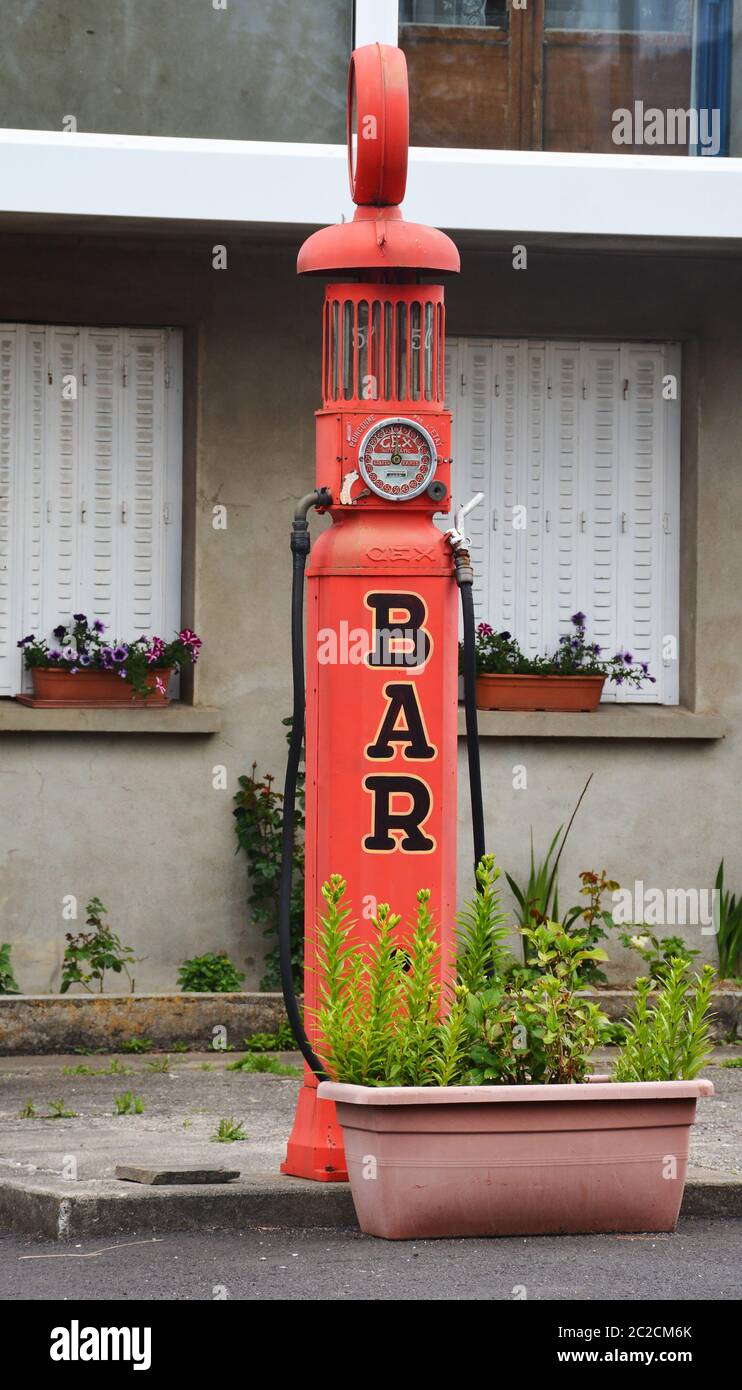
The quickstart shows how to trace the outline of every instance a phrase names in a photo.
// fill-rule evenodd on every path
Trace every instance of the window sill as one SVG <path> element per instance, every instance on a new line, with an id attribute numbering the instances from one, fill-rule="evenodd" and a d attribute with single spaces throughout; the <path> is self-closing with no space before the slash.
<path id="1" fill-rule="evenodd" d="M 720 716 L 708 714 L 697 714 L 685 708 L 676 706 L 620 706 L 604 704 L 592 713 L 478 711 L 479 737 L 629 739 L 716 740 L 724 738 L 727 731 L 727 721 Z M 465 734 L 464 710 L 459 708 L 459 735 Z"/>
<path id="2" fill-rule="evenodd" d="M 0 699 L 0 733 L 89 733 L 157 735 L 213 735 L 222 729 L 222 710 L 207 706 L 192 706 L 176 702 L 160 708 L 110 709 L 36 709 L 21 705 L 15 699 Z"/>

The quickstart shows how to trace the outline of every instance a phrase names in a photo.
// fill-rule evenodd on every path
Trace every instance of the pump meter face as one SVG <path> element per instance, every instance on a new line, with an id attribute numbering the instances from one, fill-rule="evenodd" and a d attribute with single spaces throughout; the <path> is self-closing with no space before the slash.
<path id="1" fill-rule="evenodd" d="M 359 450 L 359 468 L 361 476 L 370 490 L 379 497 L 392 501 L 404 501 L 417 497 L 427 489 L 435 475 L 437 459 L 436 449 L 430 434 L 420 424 L 405 418 L 391 418 L 374 425 L 363 438 Z"/>

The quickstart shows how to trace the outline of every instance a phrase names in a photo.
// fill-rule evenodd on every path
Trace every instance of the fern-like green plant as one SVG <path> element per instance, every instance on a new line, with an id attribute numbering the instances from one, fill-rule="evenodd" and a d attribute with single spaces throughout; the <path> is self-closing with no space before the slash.
<path id="1" fill-rule="evenodd" d="M 654 982 L 647 978 L 637 979 L 632 1013 L 627 1022 L 627 1037 L 619 1051 L 614 1070 L 614 1079 L 618 1081 L 639 1081 L 693 1079 L 701 1070 L 711 1053 L 710 1032 L 711 1000 L 716 973 L 711 966 L 704 966 L 700 974 L 690 976 L 690 962 L 674 957 L 652 998 Z"/>
<path id="2" fill-rule="evenodd" d="M 476 870 L 478 891 L 457 917 L 458 975 L 460 982 L 469 989 L 479 989 L 489 980 L 503 972 L 510 961 L 510 953 L 503 943 L 509 934 L 497 887 L 500 871 L 495 865 L 493 855 L 484 855 Z"/>

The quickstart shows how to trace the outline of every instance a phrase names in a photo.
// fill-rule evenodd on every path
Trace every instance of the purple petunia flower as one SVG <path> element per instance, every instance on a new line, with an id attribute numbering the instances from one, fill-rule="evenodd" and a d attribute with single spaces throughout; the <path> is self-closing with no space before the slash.
<path id="1" fill-rule="evenodd" d="M 498 635 L 501 640 L 507 641 L 511 639 L 511 633 L 508 631 L 501 631 Z"/>
<path id="2" fill-rule="evenodd" d="M 101 658 L 104 669 L 110 669 L 113 665 L 113 650 L 109 647 L 103 647 L 101 650 Z"/>
<path id="3" fill-rule="evenodd" d="M 61 654 L 62 659 L 70 661 L 76 660 L 78 655 L 77 648 L 70 644 L 62 649 Z"/>
<path id="4" fill-rule="evenodd" d="M 100 619 L 96 619 L 93 624 L 93 629 L 96 633 L 101 634 L 106 630 L 106 626 Z"/>
<path id="5" fill-rule="evenodd" d="M 593 643 L 589 649 L 593 655 L 599 656 L 602 653 L 603 649 L 598 643 Z"/>
<path id="6" fill-rule="evenodd" d="M 87 626 L 87 619 L 85 613 L 78 613 L 73 615 L 73 619 L 75 623 L 86 624 Z"/>
<path id="7" fill-rule="evenodd" d="M 626 652 L 623 656 L 623 660 L 626 665 L 632 665 L 634 661 L 633 654 Z"/>
<path id="8" fill-rule="evenodd" d="M 117 662 L 124 661 L 128 655 L 128 645 L 123 643 L 113 648 L 113 659 Z"/>
<path id="9" fill-rule="evenodd" d="M 62 654 L 59 649 L 53 648 L 55 649 L 49 649 L 47 653 L 47 657 L 52 661 L 58 661 L 62 659 Z"/>
<path id="10" fill-rule="evenodd" d="M 34 634 L 29 634 L 22 639 L 18 641 L 17 646 L 20 648 L 25 648 L 29 644 L 34 641 Z"/>
<path id="11" fill-rule="evenodd" d="M 91 662 L 91 658 L 86 654 L 81 654 L 79 658 L 80 665 L 84 667 L 89 666 Z"/>
<path id="12" fill-rule="evenodd" d="M 579 611 L 572 615 L 570 620 L 576 627 L 584 627 L 586 620 L 586 616 L 583 612 Z"/>
<path id="13" fill-rule="evenodd" d="M 66 629 L 64 625 L 59 625 L 53 630 L 53 634 L 60 643 L 66 634 Z"/>

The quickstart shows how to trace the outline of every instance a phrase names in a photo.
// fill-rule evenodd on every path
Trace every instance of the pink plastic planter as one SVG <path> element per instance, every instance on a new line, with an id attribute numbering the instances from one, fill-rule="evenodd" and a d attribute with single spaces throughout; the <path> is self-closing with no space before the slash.
<path id="1" fill-rule="evenodd" d="M 378 1088 L 330 1082 L 320 1083 L 319 1096 L 336 1101 L 356 1213 L 363 1232 L 390 1239 L 604 1232 L 671 1231 L 676 1226 L 684 1187 L 690 1131 L 698 1097 L 714 1093 L 708 1080 L 631 1083 L 610 1083 L 602 1079 L 580 1085 Z"/>

